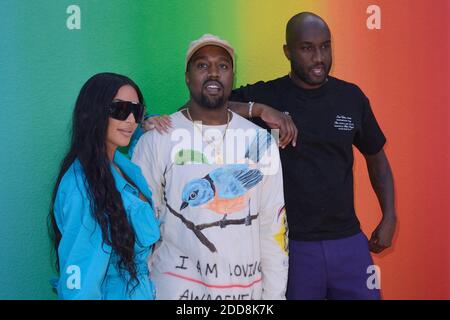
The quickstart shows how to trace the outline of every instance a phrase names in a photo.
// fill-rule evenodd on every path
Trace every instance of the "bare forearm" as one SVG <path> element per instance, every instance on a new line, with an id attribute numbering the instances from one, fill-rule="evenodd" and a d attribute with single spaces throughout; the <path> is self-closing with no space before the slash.
<path id="1" fill-rule="evenodd" d="M 393 177 L 391 169 L 388 161 L 382 150 L 382 154 L 370 157 L 366 157 L 368 170 L 371 184 L 377 196 L 381 209 L 383 213 L 383 217 L 389 217 L 394 218 L 396 217 L 395 206 L 395 195 Z"/>
<path id="2" fill-rule="evenodd" d="M 384 216 L 395 216 L 395 197 L 393 179 L 392 173 L 389 167 L 384 172 L 380 172 L 375 175 L 379 175 L 377 178 L 371 179 L 372 186 L 376 194 L 378 199 Z"/>
<path id="3" fill-rule="evenodd" d="M 243 117 L 248 118 L 248 103 L 244 103 L 238 102 L 229 101 L 229 109 Z"/>
<path id="4" fill-rule="evenodd" d="M 249 103 L 230 101 L 229 102 L 229 109 L 230 109 L 234 112 L 245 118 L 249 118 L 250 116 L 250 112 L 249 114 L 250 108 Z M 258 103 L 254 103 L 252 107 L 251 113 L 251 117 L 260 117 L 261 115 L 262 110 L 264 107 L 263 105 Z"/>

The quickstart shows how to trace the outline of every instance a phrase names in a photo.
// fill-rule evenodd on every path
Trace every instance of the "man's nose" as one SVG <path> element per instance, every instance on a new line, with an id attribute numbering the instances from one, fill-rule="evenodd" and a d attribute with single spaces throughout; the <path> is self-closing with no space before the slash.
<path id="1" fill-rule="evenodd" d="M 211 78 L 218 78 L 219 76 L 219 72 L 218 67 L 213 64 L 209 67 L 208 72 L 208 76 Z"/>
<path id="2" fill-rule="evenodd" d="M 313 62 L 317 64 L 318 63 L 323 63 L 323 57 L 324 57 L 322 52 L 321 52 L 320 48 L 315 48 L 314 51 L 313 58 Z"/>

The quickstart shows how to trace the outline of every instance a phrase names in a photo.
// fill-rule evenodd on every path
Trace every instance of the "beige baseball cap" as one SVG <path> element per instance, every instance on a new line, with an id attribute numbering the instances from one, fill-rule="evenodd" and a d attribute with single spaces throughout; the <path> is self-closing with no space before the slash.
<path id="1" fill-rule="evenodd" d="M 198 39 L 191 42 L 187 51 L 185 65 L 186 71 L 189 62 L 191 58 L 194 54 L 196 52 L 203 47 L 210 45 L 217 46 L 222 48 L 226 50 L 230 56 L 232 60 L 233 68 L 234 70 L 234 50 L 229 43 L 225 40 L 220 39 L 219 37 L 211 34 L 205 34 Z"/>

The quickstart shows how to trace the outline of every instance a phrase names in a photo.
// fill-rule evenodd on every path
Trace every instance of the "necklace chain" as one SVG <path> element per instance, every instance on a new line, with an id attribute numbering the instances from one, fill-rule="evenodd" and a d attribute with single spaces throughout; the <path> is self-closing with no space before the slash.
<path id="1" fill-rule="evenodd" d="M 186 108 L 186 110 L 188 117 L 190 120 L 199 131 L 203 139 L 204 137 L 203 132 L 202 128 L 197 125 L 196 121 L 193 120 L 189 111 L 189 108 Z M 230 113 L 228 109 L 227 110 L 227 123 L 224 132 L 222 136 L 222 141 L 224 141 L 229 124 L 230 120 Z M 212 141 L 208 141 L 207 139 L 208 144 L 213 142 L 214 140 L 213 138 Z"/>
<path id="2" fill-rule="evenodd" d="M 215 161 L 218 164 L 224 164 L 223 153 L 221 150 L 221 147 L 223 144 L 225 140 L 226 133 L 230 122 L 230 112 L 227 108 L 227 123 L 224 132 L 220 141 L 220 147 L 219 144 L 215 143 L 214 144 Z M 189 111 L 189 108 L 186 108 L 186 110 L 188 117 L 195 127 L 199 131 L 203 141 L 204 140 L 205 140 L 203 133 L 202 127 L 197 125 L 196 121 L 193 120 Z M 214 138 L 206 140 L 207 144 L 208 145 L 212 144 L 216 140 Z"/>

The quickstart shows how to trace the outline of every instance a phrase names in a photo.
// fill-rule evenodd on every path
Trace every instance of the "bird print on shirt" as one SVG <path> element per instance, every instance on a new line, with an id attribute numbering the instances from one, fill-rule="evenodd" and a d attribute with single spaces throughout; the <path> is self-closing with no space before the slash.
<path id="1" fill-rule="evenodd" d="M 237 164 L 235 165 L 228 165 L 214 170 L 204 177 L 200 179 L 195 179 L 186 184 L 182 193 L 182 202 L 180 210 L 182 210 L 189 206 L 194 207 L 200 206 L 210 210 L 218 214 L 224 215 L 223 220 L 226 220 L 226 215 L 240 211 L 246 207 L 249 197 L 249 190 L 256 186 L 262 180 L 263 175 L 259 169 L 251 169 L 245 164 Z"/>
<path id="2" fill-rule="evenodd" d="M 199 179 L 193 179 L 186 184 L 183 189 L 181 198 L 182 202 L 180 210 L 190 207 L 199 207 L 209 209 L 217 214 L 224 215 L 223 220 L 226 220 L 227 215 L 243 210 L 247 205 L 250 195 L 250 190 L 256 186 L 263 178 L 262 172 L 258 169 L 251 169 L 248 164 L 230 164 L 216 169 Z M 255 163 L 259 162 L 262 156 L 266 151 L 270 145 L 272 137 L 266 130 L 258 130 L 256 136 L 248 148 L 245 153 L 245 158 Z"/>
<path id="3" fill-rule="evenodd" d="M 174 209 L 167 201 L 166 193 L 164 192 L 163 196 L 166 207 L 173 215 L 180 219 L 185 226 L 193 232 L 203 245 L 204 245 L 212 252 L 217 252 L 216 246 L 203 234 L 203 230 L 214 227 L 224 228 L 229 225 L 243 225 L 248 226 L 252 224 L 252 221 L 258 218 L 259 213 L 251 214 L 250 198 L 250 193 L 262 180 L 264 175 L 259 169 L 253 168 L 261 159 L 265 155 L 272 143 L 272 136 L 265 129 L 259 129 L 254 139 L 245 152 L 246 163 L 242 164 L 234 164 L 224 165 L 213 170 L 201 178 L 196 178 L 186 183 L 182 190 L 180 212 Z M 196 208 L 199 207 L 209 210 L 213 213 L 224 216 L 220 220 L 201 224 L 195 224 L 186 217 L 181 212 L 187 208 Z M 194 150 L 184 150 L 177 155 L 177 164 L 182 165 L 197 163 L 208 164 L 206 157 Z M 234 219 L 227 219 L 227 215 L 242 211 L 247 207 L 247 217 Z"/>

